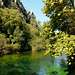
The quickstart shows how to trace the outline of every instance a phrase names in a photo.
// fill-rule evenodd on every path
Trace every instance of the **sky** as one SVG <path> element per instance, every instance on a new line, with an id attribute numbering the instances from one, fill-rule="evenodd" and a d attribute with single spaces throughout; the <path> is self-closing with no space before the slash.
<path id="1" fill-rule="evenodd" d="M 20 0 L 24 6 L 27 11 L 33 11 L 34 15 L 36 16 L 36 20 L 37 20 L 41 21 L 41 25 L 42 25 L 44 21 L 49 21 L 49 18 L 44 15 L 46 14 L 43 14 L 42 10 L 41 12 L 41 8 L 45 7 L 44 6 L 44 2 L 43 4 L 42 0 Z"/>

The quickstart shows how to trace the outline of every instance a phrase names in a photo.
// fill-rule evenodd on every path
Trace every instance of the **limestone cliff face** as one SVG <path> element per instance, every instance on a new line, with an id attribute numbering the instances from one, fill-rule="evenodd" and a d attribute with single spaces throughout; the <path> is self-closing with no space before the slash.
<path id="1" fill-rule="evenodd" d="M 19 0 L 0 0 L 0 6 L 4 6 L 8 8 L 11 8 L 12 4 L 12 2 L 19 3 L 21 1 Z"/>
<path id="2" fill-rule="evenodd" d="M 0 1 L 0 7 L 4 6 L 3 5 L 3 1 L 1 0 Z"/>
<path id="3" fill-rule="evenodd" d="M 10 8 L 10 10 L 13 6 L 14 9 L 18 9 L 22 14 L 23 12 L 24 17 L 27 23 L 28 22 L 29 24 L 31 16 L 34 15 L 35 16 L 33 12 L 32 11 L 28 12 L 24 7 L 22 3 L 21 4 L 20 0 L 0 0 L 0 7 L 5 8 L 3 7 Z"/>

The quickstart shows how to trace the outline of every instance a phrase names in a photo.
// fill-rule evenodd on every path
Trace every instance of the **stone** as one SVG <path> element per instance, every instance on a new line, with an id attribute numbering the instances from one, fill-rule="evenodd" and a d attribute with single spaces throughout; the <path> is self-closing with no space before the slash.
<path id="1" fill-rule="evenodd" d="M 0 0 L 0 7 L 3 6 L 3 2 L 4 1 Z"/>
<path id="2" fill-rule="evenodd" d="M 30 21 L 31 16 L 34 15 L 35 16 L 33 12 L 32 11 L 28 12 L 20 1 L 21 0 L 0 0 L 0 7 L 3 7 L 10 8 L 11 10 L 12 4 L 13 3 L 17 4 L 16 5 L 16 7 L 22 14 L 23 12 L 24 18 L 28 24 Z"/>

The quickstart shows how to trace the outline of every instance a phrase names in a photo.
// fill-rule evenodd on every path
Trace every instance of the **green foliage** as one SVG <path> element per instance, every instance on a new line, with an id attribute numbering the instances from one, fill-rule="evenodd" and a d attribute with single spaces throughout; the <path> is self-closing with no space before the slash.
<path id="1" fill-rule="evenodd" d="M 5 51 L 6 42 L 3 34 L 0 34 L 0 55 L 4 49 Z"/>
<path id="2" fill-rule="evenodd" d="M 74 37 L 75 37 L 74 35 L 68 36 L 70 35 L 63 33 L 65 32 L 61 32 L 57 34 L 56 32 L 55 36 L 50 39 L 56 39 L 56 42 L 53 44 L 48 45 L 51 47 L 50 50 L 53 49 L 52 51 L 56 54 L 54 54 L 55 56 L 62 55 L 64 51 L 68 56 L 74 55 L 75 51 L 75 41 Z"/>
<path id="3" fill-rule="evenodd" d="M 63 54 L 64 52 L 69 56 L 71 57 L 69 60 L 74 60 L 75 50 L 75 37 L 74 39 L 75 35 L 70 35 L 64 32 L 60 31 L 58 32 L 60 33 L 54 32 L 52 30 L 52 26 L 51 28 L 50 24 L 46 23 L 44 23 L 43 28 L 43 32 L 42 30 L 41 36 L 46 36 L 44 37 L 45 39 L 45 43 L 44 41 L 46 48 L 46 53 L 52 53 L 53 55 L 52 56 L 57 58 L 58 56 Z M 68 64 L 71 65 L 71 62 L 69 61 Z"/>
<path id="4" fill-rule="evenodd" d="M 7 44 L 5 40 L 5 38 L 3 34 L 0 34 L 0 54 L 4 54 L 15 53 L 19 51 L 20 49 L 20 44 L 16 43 L 17 44 Z"/>
<path id="5" fill-rule="evenodd" d="M 19 51 L 21 46 L 19 46 L 21 45 L 17 43 L 15 44 L 7 44 L 6 46 L 7 50 L 11 51 L 9 52 L 11 53 L 15 53 Z"/>
<path id="6" fill-rule="evenodd" d="M 50 53 L 49 52 L 53 54 L 52 56 L 56 57 L 57 58 L 60 54 L 61 56 L 64 52 L 69 56 L 68 63 L 69 65 L 73 64 L 73 65 L 75 64 L 71 61 L 74 61 L 75 57 L 75 27 L 74 14 L 74 10 L 72 6 L 70 5 L 73 4 L 69 1 L 65 0 L 54 1 L 56 0 L 45 0 L 47 1 L 43 1 L 45 5 L 43 9 L 42 8 L 43 13 L 45 13 L 47 17 L 51 18 L 50 19 L 50 22 L 48 23 L 44 23 L 43 27 L 43 31 L 41 33 L 42 36 L 45 36 L 45 41 L 46 49 L 47 49 L 46 53 Z M 56 30 L 60 31 L 57 33 Z"/>
<path id="7" fill-rule="evenodd" d="M 71 65 L 71 61 L 70 60 L 74 60 L 74 56 L 75 56 L 75 38 L 74 39 L 75 35 L 69 35 L 66 33 L 60 31 L 59 33 L 55 33 L 53 32 L 53 33 L 49 34 L 51 32 L 47 30 L 46 32 L 46 27 L 44 28 L 44 31 L 42 32 L 43 34 L 42 34 L 42 37 L 44 35 L 48 36 L 48 38 L 46 38 L 45 43 L 46 44 L 46 48 L 47 50 L 46 53 L 49 53 L 50 52 L 50 53 L 53 53 L 53 55 L 52 56 L 57 58 L 59 55 L 62 55 L 65 52 L 67 55 L 70 56 L 71 58 L 69 58 L 68 64 Z M 48 35 L 47 34 L 48 34 Z M 48 35 L 49 35 L 49 36 Z M 48 42 L 47 42 L 48 41 Z"/>
<path id="8" fill-rule="evenodd" d="M 31 30 L 31 34 L 32 38 L 29 43 L 30 43 L 31 47 L 32 47 L 32 51 L 44 50 L 44 45 L 45 47 L 43 39 L 42 38 L 41 36 L 40 38 L 40 29 L 37 27 L 32 27 Z"/>
<path id="9" fill-rule="evenodd" d="M 0 25 L 1 29 L 1 32 L 8 34 L 13 34 L 15 27 L 18 26 L 22 25 L 22 27 L 25 23 L 25 20 L 23 19 L 23 15 L 19 13 L 19 11 L 18 10 L 10 9 L 7 8 L 3 9 L 0 8 L 0 15 L 1 21 Z"/>
<path id="10" fill-rule="evenodd" d="M 67 0 L 63 1 L 65 0 L 59 0 L 59 2 L 54 0 L 45 0 L 47 1 L 43 1 L 45 5 L 43 9 L 42 10 L 44 14 L 45 12 L 46 16 L 48 16 L 50 19 L 51 24 L 52 23 L 53 30 L 59 29 L 59 30 L 67 32 L 69 34 L 73 34 L 74 36 L 75 32 L 74 34 L 75 30 L 75 26 L 74 15 L 74 10 L 72 6 L 71 7 L 71 2 L 70 2 Z"/>
<path id="11" fill-rule="evenodd" d="M 56 65 L 55 65 L 51 67 L 47 70 L 51 73 L 46 75 L 67 75 L 69 73 L 67 72 L 63 71 L 67 69 L 66 68 L 61 70 L 60 71 L 60 67 Z"/>
<path id="12" fill-rule="evenodd" d="M 32 47 L 32 51 L 38 51 L 46 49 L 44 48 L 45 46 L 45 44 L 42 38 L 35 35 L 36 37 L 37 38 L 32 38 L 30 42 L 30 44 Z"/>
<path id="13" fill-rule="evenodd" d="M 20 30 L 19 27 L 16 27 L 14 31 L 13 36 L 12 42 L 15 43 L 20 43 L 20 45 L 22 41 L 24 41 L 23 35 L 23 31 Z"/>
<path id="14" fill-rule="evenodd" d="M 18 8 L 15 2 L 12 2 L 12 6 L 11 9 L 18 9 Z"/>
<path id="15" fill-rule="evenodd" d="M 30 44 L 32 46 L 35 39 L 36 47 L 35 45 L 35 50 L 41 50 L 42 46 L 43 48 L 43 42 L 41 45 L 40 40 L 42 43 L 42 41 L 39 36 L 40 36 L 41 26 L 39 25 L 40 23 L 40 21 L 37 22 L 34 15 L 32 15 L 34 14 L 30 15 L 30 24 L 27 24 L 24 18 L 24 15 L 23 14 L 18 11 L 20 10 L 17 10 L 17 8 L 16 3 L 12 3 L 12 5 L 11 9 L 5 8 L 4 9 L 0 8 L 0 30 L 1 28 L 0 32 L 5 34 L 5 39 L 7 43 L 6 49 L 9 51 L 11 52 L 9 53 L 14 53 L 18 51 L 32 50 L 31 49 Z M 38 43 L 39 41 L 40 45 L 38 45 Z M 20 4 L 19 7 L 21 7 Z M 17 46 L 17 48 L 14 47 Z M 19 49 L 18 47 L 19 45 Z"/>
<path id="16" fill-rule="evenodd" d="M 30 28 L 31 36 L 31 41 L 30 39 L 29 43 L 32 48 L 32 51 L 35 51 L 44 50 L 44 45 L 45 47 L 44 42 L 42 38 L 41 36 L 40 38 L 40 33 L 42 29 L 41 28 L 39 19 L 37 22 L 34 15 L 31 16 L 30 24 Z"/>
<path id="17" fill-rule="evenodd" d="M 23 14 L 19 12 L 19 10 L 5 8 L 5 9 L 0 8 L 0 27 L 1 31 L 0 29 L 1 33 L 4 33 L 5 35 L 5 39 L 8 44 L 10 44 L 10 47 L 12 45 L 11 49 L 15 48 L 16 44 L 15 46 L 16 43 L 20 44 L 21 48 L 18 49 L 23 49 L 19 51 L 25 50 L 26 45 L 28 42 L 28 41 L 31 37 L 30 33 L 30 29 L 29 24 L 27 24 L 25 20 L 23 15 L 21 15 Z"/>
<path id="18" fill-rule="evenodd" d="M 52 36 L 53 32 L 52 26 L 51 25 L 53 24 L 45 22 L 43 24 L 42 32 L 39 34 L 44 35 L 45 35 L 45 38 L 48 39 L 49 39 L 50 36 Z"/>

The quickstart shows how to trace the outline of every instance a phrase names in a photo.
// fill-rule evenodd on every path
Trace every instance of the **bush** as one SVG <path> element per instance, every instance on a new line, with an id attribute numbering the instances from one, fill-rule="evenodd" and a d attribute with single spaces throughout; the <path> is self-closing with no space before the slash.
<path id="1" fill-rule="evenodd" d="M 20 44 L 16 43 L 17 44 L 7 44 L 6 42 L 3 34 L 0 34 L 0 54 L 4 54 L 15 53 L 19 51 L 20 51 Z"/>
<path id="2" fill-rule="evenodd" d="M 3 52 L 1 51 L 7 48 L 5 48 L 6 42 L 4 36 L 5 35 L 0 34 L 0 54 Z"/>
<path id="3" fill-rule="evenodd" d="M 20 51 L 20 44 L 16 43 L 17 44 L 8 44 L 6 45 L 6 49 L 10 51 L 10 53 L 15 53 L 19 51 Z"/>
<path id="4" fill-rule="evenodd" d="M 45 43 L 43 41 L 41 37 L 37 37 L 33 39 L 30 41 L 31 48 L 32 46 L 32 51 L 35 51 L 44 50 Z"/>

